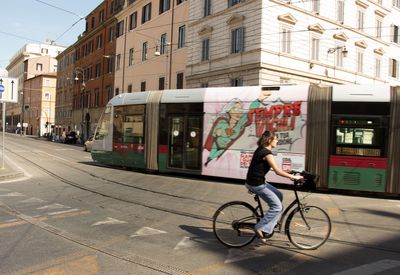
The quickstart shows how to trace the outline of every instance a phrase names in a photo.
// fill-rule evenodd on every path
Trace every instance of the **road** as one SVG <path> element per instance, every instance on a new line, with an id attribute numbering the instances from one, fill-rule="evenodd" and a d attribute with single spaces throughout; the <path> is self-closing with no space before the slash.
<path id="1" fill-rule="evenodd" d="M 218 180 L 194 179 L 169 175 L 155 175 L 98 165 L 91 160 L 90 153 L 84 152 L 81 147 L 50 142 L 30 137 L 6 135 L 6 160 L 25 173 L 25 177 L 12 181 L 0 182 L 0 274 L 341 274 L 400 274 L 400 200 L 394 199 L 370 198 L 323 193 L 304 194 L 309 204 L 317 204 L 328 212 L 334 224 L 330 240 L 317 250 L 310 251 L 298 250 L 292 246 L 284 235 L 278 233 L 266 244 L 256 241 L 242 249 L 230 249 L 220 244 L 213 235 L 211 218 L 215 210 L 222 204 L 231 200 L 243 200 L 253 203 L 252 198 L 241 183 Z M 293 191 L 283 190 L 286 204 L 293 198 Z"/>

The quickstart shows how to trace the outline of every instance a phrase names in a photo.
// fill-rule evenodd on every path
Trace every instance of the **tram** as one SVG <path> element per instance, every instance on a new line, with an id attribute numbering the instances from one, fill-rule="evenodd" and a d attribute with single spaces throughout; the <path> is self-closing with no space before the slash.
<path id="1" fill-rule="evenodd" d="M 244 179 L 259 136 L 266 130 L 275 131 L 279 137 L 279 143 L 274 153 L 277 164 L 285 170 L 308 170 L 321 176 L 317 187 L 322 190 L 332 189 L 375 192 L 400 195 L 400 100 L 400 87 L 349 85 L 318 86 L 314 85 L 283 85 L 279 86 L 262 86 L 207 88 L 155 91 L 118 94 L 108 103 L 97 127 L 91 153 L 93 160 L 106 164 L 167 173 L 179 173 L 229 178 Z M 289 183 L 287 179 L 268 173 L 267 180 L 271 182 Z"/>

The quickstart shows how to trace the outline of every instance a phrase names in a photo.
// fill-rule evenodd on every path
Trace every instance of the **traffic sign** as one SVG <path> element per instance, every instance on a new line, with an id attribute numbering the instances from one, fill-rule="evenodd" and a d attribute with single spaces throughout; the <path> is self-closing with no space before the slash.
<path id="1" fill-rule="evenodd" d="M 14 102 L 14 103 L 18 102 L 18 79 L 14 78 L 4 77 L 0 77 L 0 101 L 3 102 Z"/>

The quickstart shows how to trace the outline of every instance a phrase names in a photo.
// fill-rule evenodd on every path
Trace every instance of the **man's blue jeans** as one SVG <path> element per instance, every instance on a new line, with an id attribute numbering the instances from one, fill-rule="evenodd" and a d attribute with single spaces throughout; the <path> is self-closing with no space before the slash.
<path id="1" fill-rule="evenodd" d="M 246 187 L 261 198 L 268 204 L 269 210 L 265 214 L 263 218 L 255 226 L 255 230 L 260 230 L 266 233 L 271 234 L 281 215 L 283 209 L 282 202 L 283 198 L 283 194 L 277 189 L 273 186 L 271 184 L 267 183 L 257 186 L 252 186 L 246 183 Z"/>

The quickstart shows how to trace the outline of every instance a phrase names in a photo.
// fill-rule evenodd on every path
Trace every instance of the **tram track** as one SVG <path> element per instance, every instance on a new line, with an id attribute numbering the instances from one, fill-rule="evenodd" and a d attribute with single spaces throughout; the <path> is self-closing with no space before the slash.
<path id="1" fill-rule="evenodd" d="M 82 190 L 108 198 L 127 203 L 130 203 L 150 209 L 172 214 L 204 221 L 212 221 L 212 215 L 208 216 L 197 214 L 165 207 L 156 206 L 137 200 L 124 198 L 97 190 L 67 179 L 62 177 L 19 153 L 6 148 L 6 150 L 24 160 L 50 176 L 64 183 Z M 215 206 L 220 206 L 221 202 L 217 202 L 206 200 L 195 199 L 190 197 L 172 194 L 136 186 L 130 184 L 109 179 L 106 178 L 87 171 L 70 164 L 65 164 L 69 167 L 86 174 L 98 180 L 101 180 L 103 183 L 117 185 L 146 192 L 150 192 L 154 194 L 166 196 L 177 199 L 190 200 L 191 202 L 206 203 Z M 394 253 L 400 253 L 400 250 L 371 245 L 343 240 L 330 238 L 327 242 L 331 243 L 342 244 L 359 248 L 364 248 L 389 252 Z M 348 225 L 350 221 L 341 222 L 336 220 L 335 224 Z M 357 224 L 351 223 L 352 226 L 364 227 L 364 224 Z M 381 229 L 389 231 L 393 231 L 392 229 L 388 229 L 377 227 L 377 229 Z"/>

